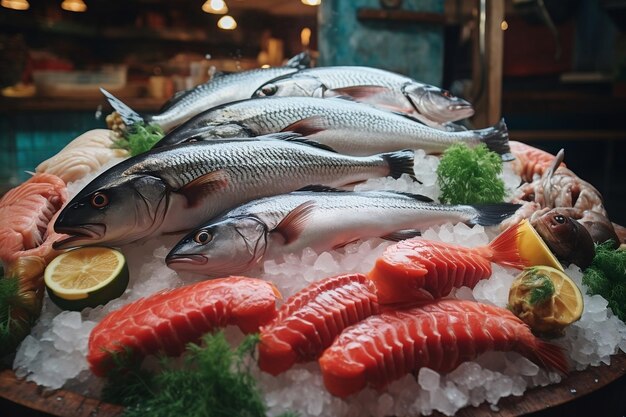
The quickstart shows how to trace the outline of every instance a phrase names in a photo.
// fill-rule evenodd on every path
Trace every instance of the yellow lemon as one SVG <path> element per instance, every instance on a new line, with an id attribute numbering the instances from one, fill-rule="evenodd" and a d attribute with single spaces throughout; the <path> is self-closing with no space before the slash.
<path id="1" fill-rule="evenodd" d="M 525 219 L 520 223 L 518 238 L 518 247 L 521 258 L 525 260 L 527 266 L 543 265 L 550 266 L 564 272 L 563 267 L 550 250 L 541 237 L 527 220 Z"/>
<path id="2" fill-rule="evenodd" d="M 107 302 L 122 295 L 128 285 L 129 275 L 127 264 L 123 254 L 117 250 L 105 247 L 83 247 L 63 253 L 54 259 L 46 268 L 44 275 L 44 279 L 47 291 L 53 302 L 63 309 L 72 310 L 81 310 L 87 307 L 94 307 Z"/>
<path id="3" fill-rule="evenodd" d="M 577 285 L 562 271 L 549 266 L 535 266 L 524 269 L 513 282 L 509 294 L 509 309 L 530 326 L 533 331 L 550 335 L 558 335 L 562 333 L 565 327 L 578 320 L 582 316 L 584 304 L 582 294 Z"/>

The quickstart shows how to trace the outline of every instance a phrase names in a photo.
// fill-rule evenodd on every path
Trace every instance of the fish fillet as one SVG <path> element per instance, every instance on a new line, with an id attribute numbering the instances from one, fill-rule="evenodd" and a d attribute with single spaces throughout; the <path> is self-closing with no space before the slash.
<path id="1" fill-rule="evenodd" d="M 464 300 L 448 299 L 404 310 L 391 310 L 368 318 L 345 330 L 323 354 L 319 360 L 325 385 L 329 392 L 335 396 L 346 397 L 358 392 L 367 386 L 382 388 L 392 381 L 425 367 L 441 372 L 449 372 L 463 362 L 470 360 L 487 351 L 515 351 L 540 365 L 567 374 L 567 361 L 559 347 L 542 341 L 533 335 L 527 325 L 506 309 Z"/>
<path id="2" fill-rule="evenodd" d="M 343 329 L 373 314 L 377 314 L 379 309 L 373 285 L 363 274 L 352 274 L 328 278 L 314 283 L 291 297 L 282 305 L 273 321 L 261 328 L 259 350 L 259 366 L 263 371 L 276 375 L 289 369 L 293 364 L 317 359 Z"/>
<path id="3" fill-rule="evenodd" d="M 257 278 L 231 277 L 201 282 L 172 290 L 167 290 L 133 302 L 107 315 L 92 331 L 90 335 L 87 359 L 94 374 L 104 376 L 112 365 L 112 353 L 129 350 L 138 357 L 161 351 L 172 357 L 183 352 L 187 343 L 196 342 L 204 334 L 214 329 L 231 324 L 236 325 L 245 333 L 255 332 L 262 325 L 273 319 L 276 313 L 275 300 L 280 295 L 272 284 Z"/>
<path id="4" fill-rule="evenodd" d="M 491 262 L 522 269 L 525 263 L 520 257 L 517 246 L 518 224 L 512 226 L 497 237 L 487 246 L 471 248 L 418 238 L 414 238 L 402 241 L 387 248 L 368 275 L 376 285 L 379 303 L 384 304 L 398 304 L 424 302 L 443 297 L 449 294 L 453 288 L 464 286 L 472 288 L 482 279 L 488 278 L 492 274 Z"/>

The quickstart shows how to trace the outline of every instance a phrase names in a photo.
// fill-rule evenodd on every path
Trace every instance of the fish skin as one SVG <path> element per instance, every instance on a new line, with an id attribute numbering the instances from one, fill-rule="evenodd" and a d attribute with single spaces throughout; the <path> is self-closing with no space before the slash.
<path id="1" fill-rule="evenodd" d="M 181 124 L 200 112 L 225 103 L 250 98 L 259 86 L 277 77 L 297 72 L 301 68 L 308 65 L 309 60 L 308 55 L 300 54 L 294 57 L 283 67 L 262 68 L 228 74 L 218 75 L 206 83 L 201 84 L 174 97 L 165 103 L 158 114 L 142 117 L 112 95 L 104 90 L 103 93 L 111 105 L 121 116 L 127 126 L 142 121 L 159 125 L 166 132 Z"/>
<path id="2" fill-rule="evenodd" d="M 429 127 L 408 116 L 390 112 L 342 98 L 326 99 L 310 97 L 270 97 L 238 101 L 214 108 L 197 115 L 162 138 L 154 147 L 173 145 L 193 140 L 207 140 L 232 137 L 250 137 L 283 131 L 293 131 L 330 147 L 341 153 L 355 155 L 366 155 L 403 149 L 422 149 L 429 153 L 441 153 L 454 143 L 463 142 L 470 146 L 484 143 L 492 150 L 502 155 L 507 160 L 512 158 L 508 144 L 508 131 L 503 120 L 494 126 L 485 129 L 462 131 L 443 131 Z"/>
<path id="3" fill-rule="evenodd" d="M 359 66 L 336 66 L 334 67 L 321 67 L 305 69 L 297 73 L 286 75 L 271 81 L 262 86 L 254 93 L 253 97 L 283 96 L 304 96 L 325 98 L 340 95 L 350 96 L 359 101 L 385 109 L 405 113 L 434 128 L 445 129 L 445 123 L 468 118 L 474 114 L 471 104 L 460 98 L 452 96 L 449 92 L 434 86 L 422 83 L 405 76 L 381 69 Z"/>
<path id="4" fill-rule="evenodd" d="M 349 274 L 324 279 L 311 284 L 285 301 L 278 311 L 276 317 L 260 329 L 260 341 L 258 347 L 259 356 L 258 361 L 260 369 L 273 375 L 277 375 L 287 370 L 297 362 L 305 362 L 317 359 L 321 354 L 345 328 L 379 312 L 376 294 L 372 283 L 362 274 Z"/>
<path id="5" fill-rule="evenodd" d="M 491 263 L 522 269 L 525 265 L 517 247 L 517 239 L 519 232 L 519 224 L 515 224 L 496 237 L 489 245 L 471 248 L 418 238 L 404 240 L 385 249 L 384 253 L 377 259 L 374 267 L 367 276 L 375 282 L 380 304 L 402 305 L 430 301 L 449 295 L 453 288 L 465 286 L 472 288 L 481 280 L 490 277 L 492 272 Z"/>
<path id="6" fill-rule="evenodd" d="M 217 328 L 235 324 L 245 333 L 257 332 L 260 326 L 272 320 L 276 313 L 275 301 L 280 294 L 273 284 L 260 279 L 230 276 L 231 277 L 201 282 L 174 289 L 166 290 L 132 302 L 108 314 L 91 332 L 89 338 L 87 360 L 93 373 L 103 377 L 112 366 L 112 354 L 130 349 L 135 359 L 158 352 L 163 352 L 170 356 L 178 355 L 183 352 L 187 343 L 197 342 L 202 335 Z"/>
<path id="7" fill-rule="evenodd" d="M 515 212 L 519 206 L 506 203 L 484 207 L 442 205 L 434 203 L 428 197 L 385 191 L 345 192 L 335 191 L 301 191 L 259 199 L 235 208 L 193 230 L 172 249 L 166 258 L 167 265 L 176 270 L 186 270 L 207 275 L 219 275 L 242 272 L 266 258 L 300 251 L 308 246 L 318 252 L 342 246 L 356 240 L 377 237 L 386 237 L 400 231 L 407 231 L 402 236 L 411 237 L 431 226 L 449 222 L 463 222 L 469 224 L 493 225 Z M 210 234 L 212 240 L 200 244 L 195 237 L 205 231 Z"/>
<path id="8" fill-rule="evenodd" d="M 329 348 L 325 350 L 319 360 L 325 386 L 331 394 L 340 397 L 348 397 L 368 386 L 379 389 L 409 373 L 424 367 L 443 373 L 450 372 L 463 362 L 474 359 L 484 352 L 492 350 L 501 351 L 516 351 L 541 366 L 566 374 L 568 369 L 567 361 L 560 347 L 543 341 L 533 335 L 528 326 L 507 309 L 466 300 L 446 299 L 418 307 L 402 310 L 388 310 L 368 318 L 344 330 Z"/>
<path id="9" fill-rule="evenodd" d="M 63 209 L 54 226 L 57 232 L 72 235 L 69 239 L 55 243 L 57 249 L 93 244 L 121 245 L 162 233 L 181 233 L 209 220 L 223 211 L 256 198 L 290 192 L 313 183 L 318 183 L 334 187 L 364 181 L 370 178 L 390 175 L 396 178 L 405 173 L 413 175 L 413 151 L 406 151 L 363 157 L 346 156 L 311 146 L 271 138 L 298 136 L 285 133 L 267 136 L 264 140 L 201 142 L 152 150 L 119 163 L 91 181 Z"/>

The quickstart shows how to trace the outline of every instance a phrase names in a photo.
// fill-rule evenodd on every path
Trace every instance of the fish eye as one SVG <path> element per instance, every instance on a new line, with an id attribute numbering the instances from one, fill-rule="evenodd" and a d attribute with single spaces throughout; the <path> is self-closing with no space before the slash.
<path id="1" fill-rule="evenodd" d="M 194 237 L 194 241 L 199 244 L 205 244 L 211 241 L 212 239 L 212 235 L 208 232 L 205 230 L 201 230 L 196 233 Z"/>
<path id="2" fill-rule="evenodd" d="M 268 84 L 270 85 L 263 86 L 261 89 L 261 91 L 264 95 L 269 96 L 273 95 L 277 92 L 278 88 L 277 86 L 273 84 Z"/>
<path id="3" fill-rule="evenodd" d="M 442 90 L 441 92 L 442 96 L 446 97 L 447 98 L 452 98 L 452 94 L 448 91 L 446 90 Z"/>
<path id="4" fill-rule="evenodd" d="M 109 203 L 109 199 L 107 195 L 101 192 L 96 192 L 91 198 L 90 203 L 93 208 L 102 208 L 108 205 Z"/>
<path id="5" fill-rule="evenodd" d="M 554 218 L 557 223 L 561 224 L 565 224 L 566 220 L 564 216 L 560 215 L 556 215 Z"/>

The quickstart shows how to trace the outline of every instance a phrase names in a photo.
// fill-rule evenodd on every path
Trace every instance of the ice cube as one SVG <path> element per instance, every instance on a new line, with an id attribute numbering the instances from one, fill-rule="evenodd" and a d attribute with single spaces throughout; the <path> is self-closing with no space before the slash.
<path id="1" fill-rule="evenodd" d="M 440 374 L 435 371 L 425 367 L 423 367 L 419 370 L 418 377 L 418 382 L 422 389 L 429 391 L 433 391 L 439 388 L 440 382 Z"/>

